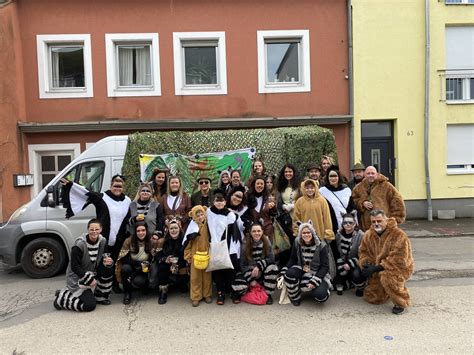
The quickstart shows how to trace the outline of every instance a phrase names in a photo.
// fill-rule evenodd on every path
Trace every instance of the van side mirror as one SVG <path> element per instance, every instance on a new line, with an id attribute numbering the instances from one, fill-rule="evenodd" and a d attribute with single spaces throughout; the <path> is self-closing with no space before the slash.
<path id="1" fill-rule="evenodd" d="M 56 186 L 54 185 L 49 185 L 46 191 L 47 193 L 47 198 L 46 196 L 47 202 L 47 206 L 52 208 L 56 207 L 56 198 L 55 200 L 56 192 Z"/>

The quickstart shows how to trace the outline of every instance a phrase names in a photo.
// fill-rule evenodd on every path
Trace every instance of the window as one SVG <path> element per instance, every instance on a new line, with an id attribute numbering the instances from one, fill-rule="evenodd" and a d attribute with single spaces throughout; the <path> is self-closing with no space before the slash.
<path id="1" fill-rule="evenodd" d="M 106 34 L 107 89 L 109 97 L 137 96 L 161 96 L 159 48 L 159 37 L 157 33 L 135 33 L 133 34 Z"/>
<path id="2" fill-rule="evenodd" d="M 75 166 L 65 174 L 62 176 L 68 180 L 75 182 L 85 187 L 87 190 L 95 192 L 100 192 L 102 187 L 104 175 L 105 167 L 105 161 L 92 161 L 84 163 Z M 64 204 L 64 195 L 65 193 L 63 185 L 62 185 L 59 180 L 56 184 L 58 195 L 57 204 Z"/>
<path id="3" fill-rule="evenodd" d="M 257 31 L 258 59 L 258 71 L 259 93 L 305 92 L 311 91 L 310 78 L 310 63 L 309 34 L 309 30 L 292 30 L 290 31 Z"/>
<path id="4" fill-rule="evenodd" d="M 48 98 L 76 98 L 93 97 L 92 76 L 91 43 L 89 34 L 82 34 L 80 35 L 37 35 L 37 51 L 38 67 L 39 89 L 39 97 L 43 99 Z"/>
<path id="5" fill-rule="evenodd" d="M 452 124 L 447 126 L 447 168 L 448 174 L 463 174 L 467 173 L 474 174 L 474 124 Z"/>
<path id="6" fill-rule="evenodd" d="M 174 59 L 175 95 L 218 95 L 227 94 L 226 54 L 225 43 L 225 32 L 199 32 L 183 33 L 173 33 Z"/>
<path id="7" fill-rule="evenodd" d="M 34 182 L 33 189 L 31 189 L 32 197 L 36 195 L 43 188 L 60 172 L 77 156 L 80 154 L 80 143 L 75 144 L 40 144 L 28 145 L 29 164 L 30 172 L 33 176 Z"/>
<path id="8" fill-rule="evenodd" d="M 460 26 L 458 27 L 447 27 L 445 32 L 446 36 L 446 57 L 445 84 L 445 98 L 448 103 L 467 103 L 474 102 L 474 26 Z"/>

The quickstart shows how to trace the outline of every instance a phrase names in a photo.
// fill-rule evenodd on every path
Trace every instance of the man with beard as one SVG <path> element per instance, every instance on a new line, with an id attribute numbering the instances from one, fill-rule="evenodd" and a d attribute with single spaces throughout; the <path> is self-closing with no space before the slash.
<path id="1" fill-rule="evenodd" d="M 363 163 L 359 162 L 359 163 L 354 164 L 351 170 L 353 177 L 347 184 L 350 189 L 353 190 L 356 185 L 361 182 L 364 178 L 365 167 Z"/>
<path id="2" fill-rule="evenodd" d="M 358 285 L 361 281 L 368 280 L 368 284 L 363 293 L 364 299 L 368 302 L 374 304 L 380 304 L 385 303 L 389 298 L 394 304 L 392 313 L 397 314 L 403 313 L 406 307 L 410 306 L 410 296 L 405 284 L 412 274 L 414 269 L 414 265 L 410 240 L 404 231 L 398 227 L 394 218 L 388 218 L 385 214 L 383 210 L 375 209 L 370 212 L 371 227 L 364 235 L 359 251 L 359 265 L 361 268 L 361 280 L 357 280 Z"/>

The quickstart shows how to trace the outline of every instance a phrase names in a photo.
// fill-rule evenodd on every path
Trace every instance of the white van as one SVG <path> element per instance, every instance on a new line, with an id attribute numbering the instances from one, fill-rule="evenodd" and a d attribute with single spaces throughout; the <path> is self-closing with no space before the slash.
<path id="1" fill-rule="evenodd" d="M 112 176 L 121 173 L 128 137 L 124 136 L 112 136 L 100 140 L 76 158 L 43 189 L 37 196 L 14 212 L 8 222 L 0 226 L 0 260 L 8 265 L 14 266 L 20 263 L 28 276 L 35 278 L 44 278 L 53 276 L 65 269 L 72 244 L 79 235 L 85 232 L 88 220 L 95 217 L 95 207 L 90 205 L 78 215 L 68 220 L 65 217 L 66 211 L 61 202 L 62 185 L 58 182 L 63 177 L 80 184 L 92 191 L 101 192 L 108 190 Z"/>

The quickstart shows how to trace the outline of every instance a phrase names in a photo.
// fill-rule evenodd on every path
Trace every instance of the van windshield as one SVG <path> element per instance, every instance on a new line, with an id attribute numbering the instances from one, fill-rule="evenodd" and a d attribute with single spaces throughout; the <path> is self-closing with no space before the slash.
<path id="1" fill-rule="evenodd" d="M 85 187 L 87 190 L 95 192 L 100 192 L 102 187 L 105 168 L 105 161 L 94 161 L 92 162 L 87 162 L 74 167 L 63 176 L 68 180 L 75 182 Z M 58 204 L 63 204 L 63 186 L 58 181 L 57 186 L 56 184 L 59 198 L 58 200 Z"/>

